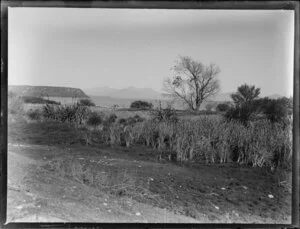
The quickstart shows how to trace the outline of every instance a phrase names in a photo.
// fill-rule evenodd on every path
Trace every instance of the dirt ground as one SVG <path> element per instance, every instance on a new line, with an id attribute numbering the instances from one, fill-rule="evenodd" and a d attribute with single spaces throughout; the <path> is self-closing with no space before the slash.
<path id="1" fill-rule="evenodd" d="M 234 164 L 219 165 L 193 164 L 182 164 L 166 161 L 157 161 L 156 152 L 151 149 L 136 146 L 129 148 L 98 145 L 87 146 L 79 143 L 71 144 L 64 139 L 64 144 L 55 140 L 55 127 L 44 129 L 34 123 L 9 123 L 8 165 L 8 189 L 7 222 L 139 222 L 162 223 L 264 223 L 291 224 L 291 175 L 275 173 L 265 169 L 239 166 Z M 90 180 L 80 179 L 65 172 L 57 170 L 57 163 L 75 165 L 81 168 L 88 168 L 93 176 Z"/>

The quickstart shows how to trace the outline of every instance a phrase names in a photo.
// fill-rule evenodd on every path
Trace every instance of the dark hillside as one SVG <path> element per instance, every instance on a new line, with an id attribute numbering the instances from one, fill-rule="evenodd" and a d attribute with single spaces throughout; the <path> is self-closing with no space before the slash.
<path id="1" fill-rule="evenodd" d="M 42 97 L 69 97 L 84 98 L 88 98 L 88 97 L 82 90 L 78 88 L 64 87 L 41 86 L 39 86 L 17 85 L 19 86 L 8 86 L 8 91 L 20 96 Z"/>

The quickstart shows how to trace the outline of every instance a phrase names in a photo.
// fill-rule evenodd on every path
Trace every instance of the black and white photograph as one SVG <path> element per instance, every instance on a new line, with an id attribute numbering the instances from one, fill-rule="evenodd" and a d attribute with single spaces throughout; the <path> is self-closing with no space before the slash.
<path id="1" fill-rule="evenodd" d="M 7 223 L 33 222 L 100 223 L 156 223 L 225 224 L 292 224 L 293 109 L 294 83 L 294 56 L 295 10 L 176 9 L 110 8 L 8 7 L 8 31 L 7 186 Z"/>

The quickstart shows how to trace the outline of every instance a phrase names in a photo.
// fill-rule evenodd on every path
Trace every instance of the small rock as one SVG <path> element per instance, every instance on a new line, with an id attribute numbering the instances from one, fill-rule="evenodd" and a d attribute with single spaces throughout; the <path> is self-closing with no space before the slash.
<path id="1" fill-rule="evenodd" d="M 154 179 L 152 178 L 148 178 L 151 180 L 149 181 L 154 181 Z"/>
<path id="2" fill-rule="evenodd" d="M 109 209 L 108 212 L 111 213 L 111 209 Z"/>
<path id="3" fill-rule="evenodd" d="M 104 206 L 107 206 L 107 203 L 103 203 Z"/>
<path id="4" fill-rule="evenodd" d="M 24 208 L 22 207 L 24 206 L 20 205 L 16 207 L 16 209 L 20 209 L 19 210 Z"/>
<path id="5" fill-rule="evenodd" d="M 46 160 L 48 158 L 45 157 L 42 159 Z"/>
<path id="6" fill-rule="evenodd" d="M 214 207 L 218 210 L 219 210 L 219 207 L 217 206 Z"/>
<path id="7" fill-rule="evenodd" d="M 269 194 L 268 197 L 272 199 L 273 198 L 275 197 L 271 194 Z"/>
<path id="8" fill-rule="evenodd" d="M 137 166 L 140 168 L 143 166 L 139 165 Z"/>
<path id="9" fill-rule="evenodd" d="M 141 214 L 142 213 L 138 212 L 137 211 L 136 216 L 140 216 Z"/>
<path id="10" fill-rule="evenodd" d="M 224 187 L 222 187 L 221 190 L 226 190 L 226 188 Z"/>
<path id="11" fill-rule="evenodd" d="M 246 190 L 249 189 L 245 186 L 241 186 Z"/>

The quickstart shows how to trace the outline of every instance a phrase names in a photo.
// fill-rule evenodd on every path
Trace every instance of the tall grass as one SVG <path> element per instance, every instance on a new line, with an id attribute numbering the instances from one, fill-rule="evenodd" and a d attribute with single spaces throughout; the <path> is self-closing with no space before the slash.
<path id="1" fill-rule="evenodd" d="M 263 167 L 264 166 L 272 167 L 276 166 L 290 168 L 292 151 L 291 146 L 291 128 L 278 123 L 272 123 L 266 120 L 261 120 L 253 122 L 248 127 L 236 121 L 225 122 L 227 121 L 206 118 L 191 121 L 187 120 L 181 120 L 177 122 L 159 122 L 152 120 L 148 120 L 141 123 L 123 128 L 116 123 L 110 128 L 110 145 L 121 144 L 123 135 L 127 147 L 135 143 L 143 144 L 148 147 L 156 148 L 162 155 L 166 154 L 169 157 L 175 154 L 178 161 L 196 160 L 203 161 L 207 163 L 219 163 L 236 162 L 240 164 Z"/>
<path id="2" fill-rule="evenodd" d="M 95 129 L 99 136 L 97 139 L 102 143 L 112 146 L 118 145 L 129 147 L 135 144 L 141 144 L 147 147 L 151 147 L 160 153 L 160 157 L 173 158 L 179 161 L 203 161 L 207 163 L 221 163 L 234 162 L 253 166 L 264 167 L 262 166 L 291 168 L 292 145 L 291 134 L 291 122 L 289 125 L 278 123 L 273 123 L 265 119 L 252 121 L 247 126 L 235 120 L 230 121 L 220 118 L 213 118 L 206 116 L 193 120 L 185 119 L 161 118 L 154 118 L 146 120 L 137 116 L 125 118 L 119 118 L 113 114 L 109 116 L 104 116 L 99 123 L 100 128 Z M 92 114 L 87 107 L 76 104 L 69 106 L 55 106 L 47 104 L 43 109 L 44 117 L 56 120 L 61 122 L 74 124 L 77 126 L 83 123 L 83 120 L 88 120 L 89 114 Z"/>
<path id="3" fill-rule="evenodd" d="M 83 106 L 77 103 L 75 103 L 71 105 L 61 105 L 59 106 L 47 104 L 43 106 L 42 113 L 44 117 L 50 119 L 58 121 L 63 123 L 67 123 L 76 127 L 79 127 L 87 117 L 90 112 L 89 108 L 85 106 Z"/>

